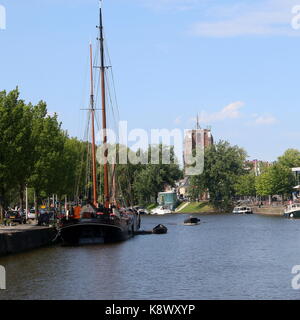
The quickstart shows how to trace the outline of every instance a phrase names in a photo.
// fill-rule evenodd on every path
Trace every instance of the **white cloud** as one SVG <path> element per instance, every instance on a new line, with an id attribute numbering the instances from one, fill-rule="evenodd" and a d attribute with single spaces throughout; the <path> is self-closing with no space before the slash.
<path id="1" fill-rule="evenodd" d="M 299 0 L 264 0 L 259 3 L 253 4 L 248 4 L 236 5 L 228 4 L 212 8 L 207 15 L 206 21 L 201 21 L 196 23 L 191 27 L 190 31 L 193 35 L 209 37 L 232 37 L 248 35 L 257 35 L 300 36 L 300 30 L 297 31 L 292 28 L 291 24 L 293 16 L 292 11 L 293 6 L 300 3 Z"/>
<path id="2" fill-rule="evenodd" d="M 196 36 L 207 37 L 232 37 L 249 35 L 260 36 L 300 36 L 300 30 L 294 30 L 292 27 L 292 21 L 296 14 L 291 12 L 293 7 L 300 4 L 300 0 L 275 0 L 245 1 L 233 0 L 235 1 L 209 0 L 131 0 L 143 5 L 153 10 L 162 11 L 193 11 L 199 14 L 198 22 L 193 23 L 189 29 L 189 33 Z"/>
<path id="3" fill-rule="evenodd" d="M 254 123 L 257 125 L 270 125 L 274 124 L 278 122 L 276 118 L 272 115 L 260 115 L 262 116 L 258 116 L 255 120 Z"/>
<path id="4" fill-rule="evenodd" d="M 230 103 L 230 104 L 226 106 L 221 110 L 217 112 L 212 113 L 208 113 L 204 111 L 201 112 L 199 116 L 199 122 L 202 123 L 210 123 L 218 121 L 222 121 L 228 119 L 236 119 L 241 117 L 241 114 L 240 109 L 244 106 L 244 102 L 238 101 L 236 102 Z M 191 119 L 194 121 L 197 119 Z"/>
<path id="5" fill-rule="evenodd" d="M 198 117 L 200 123 L 205 124 L 210 124 L 214 122 L 218 122 L 227 120 L 231 120 L 243 118 L 252 118 L 252 120 L 247 122 L 246 125 L 272 125 L 278 123 L 276 117 L 271 114 L 262 114 L 256 113 L 248 114 L 241 111 L 242 107 L 244 107 L 245 103 L 241 101 L 237 101 L 232 103 L 231 103 L 226 106 L 222 109 L 220 111 L 211 113 L 204 111 L 201 112 Z M 195 118 L 191 118 L 190 121 L 195 122 L 198 120 Z"/>

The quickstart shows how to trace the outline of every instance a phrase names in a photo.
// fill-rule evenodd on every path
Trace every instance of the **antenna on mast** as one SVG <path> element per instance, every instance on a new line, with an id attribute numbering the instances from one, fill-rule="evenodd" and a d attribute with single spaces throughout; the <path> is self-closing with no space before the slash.
<path id="1" fill-rule="evenodd" d="M 102 9 L 103 7 L 103 0 L 99 0 L 99 9 Z"/>
<path id="2" fill-rule="evenodd" d="M 199 121 L 199 114 L 197 113 L 196 127 L 197 130 L 201 129 Z"/>

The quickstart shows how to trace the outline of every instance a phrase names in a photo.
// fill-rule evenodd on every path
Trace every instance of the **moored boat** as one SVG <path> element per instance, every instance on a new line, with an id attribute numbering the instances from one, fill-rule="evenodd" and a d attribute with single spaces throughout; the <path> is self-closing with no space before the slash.
<path id="1" fill-rule="evenodd" d="M 253 212 L 251 208 L 249 207 L 235 207 L 233 210 L 233 214 L 253 214 Z"/>
<path id="2" fill-rule="evenodd" d="M 152 233 L 157 234 L 166 234 L 168 230 L 167 227 L 163 226 L 165 225 L 160 224 L 155 227 L 153 229 Z"/>
<path id="3" fill-rule="evenodd" d="M 90 87 L 91 91 L 90 96 L 90 105 L 88 112 L 91 128 L 91 156 L 87 176 L 91 177 L 92 192 L 87 192 L 91 195 L 92 199 L 88 199 L 85 204 L 78 196 L 78 205 L 72 206 L 65 204 L 66 216 L 60 220 L 59 232 L 64 244 L 71 245 L 94 243 L 103 243 L 121 241 L 126 240 L 133 236 L 140 226 L 140 215 L 136 210 L 121 208 L 117 200 L 115 187 L 116 185 L 115 178 L 115 164 L 112 170 L 113 174 L 109 180 L 109 172 L 107 142 L 106 95 L 106 77 L 105 73 L 108 67 L 105 64 L 104 36 L 102 18 L 102 9 L 100 5 L 99 39 L 98 37 L 100 52 L 100 67 L 94 67 L 92 45 L 90 45 Z M 94 100 L 94 84 L 93 69 L 96 68 L 100 70 L 101 98 L 102 121 L 103 151 L 102 155 L 104 160 L 102 181 L 103 183 L 103 203 L 98 203 L 98 190 L 96 158 L 95 127 L 95 115 L 96 109 Z"/>
<path id="4" fill-rule="evenodd" d="M 172 212 L 168 207 L 164 206 L 160 206 L 156 208 L 151 211 L 151 214 L 154 215 L 160 215 L 171 214 Z"/>
<path id="5" fill-rule="evenodd" d="M 105 210 L 96 207 L 91 204 L 89 204 L 80 208 L 79 217 L 71 214 L 68 219 L 65 218 L 61 221 L 60 234 L 64 244 L 72 245 L 104 243 L 122 241 L 126 240 L 134 236 L 134 233 L 139 229 L 140 223 L 140 216 L 134 212 L 126 211 L 120 211 L 115 209 L 111 209 L 105 212 Z"/>
<path id="6" fill-rule="evenodd" d="M 189 218 L 184 220 L 184 225 L 189 225 L 187 226 L 196 225 L 200 224 L 200 219 L 195 217 L 191 217 L 193 216 L 189 217 Z"/>
<path id="7" fill-rule="evenodd" d="M 284 216 L 290 218 L 300 218 L 300 203 L 294 203 L 289 205 L 288 205 L 284 211 Z"/>

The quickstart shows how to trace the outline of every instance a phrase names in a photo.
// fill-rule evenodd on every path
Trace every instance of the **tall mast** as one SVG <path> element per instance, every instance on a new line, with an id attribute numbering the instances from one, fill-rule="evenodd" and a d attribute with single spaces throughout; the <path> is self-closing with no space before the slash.
<path id="1" fill-rule="evenodd" d="M 95 117 L 94 98 L 93 77 L 93 57 L 92 44 L 90 44 L 90 83 L 91 87 L 90 102 L 90 107 L 92 122 L 91 130 L 92 138 L 92 168 L 93 188 L 93 203 L 96 207 L 97 205 L 97 189 L 96 168 L 96 156 L 95 135 Z"/>
<path id="2" fill-rule="evenodd" d="M 105 68 L 104 53 L 104 41 L 103 32 L 102 9 L 102 1 L 100 1 L 100 23 L 99 27 L 100 31 L 100 58 L 101 82 L 102 104 L 102 122 L 103 136 L 104 158 L 104 202 L 105 208 L 109 208 L 110 200 L 109 190 L 108 175 L 108 165 L 107 160 L 108 156 L 107 143 L 107 133 L 106 110 L 106 103 L 105 80 L 105 72 L 106 66 Z"/>

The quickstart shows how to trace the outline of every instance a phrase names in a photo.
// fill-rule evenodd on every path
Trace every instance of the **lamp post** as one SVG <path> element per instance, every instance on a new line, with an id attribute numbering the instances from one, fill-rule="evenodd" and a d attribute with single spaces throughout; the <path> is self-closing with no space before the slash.
<path id="1" fill-rule="evenodd" d="M 26 197 L 25 203 L 26 201 L 25 206 L 25 208 L 26 222 L 28 218 L 28 188 L 26 184 L 25 195 L 25 199 Z"/>

